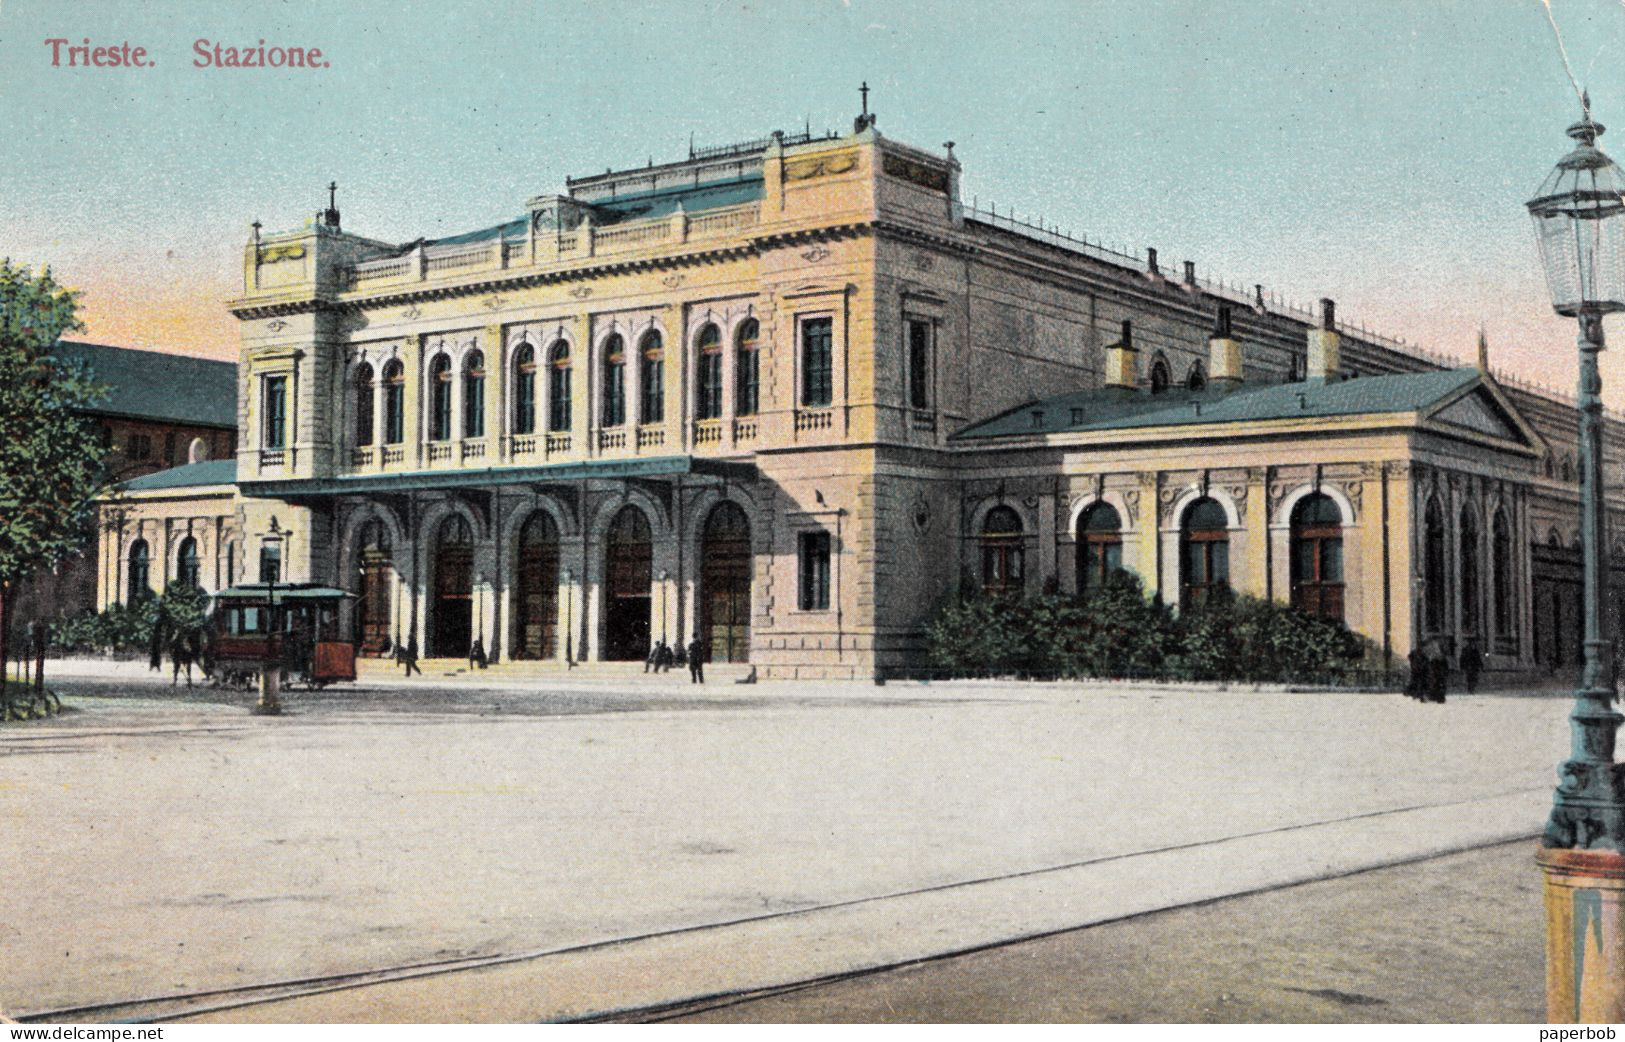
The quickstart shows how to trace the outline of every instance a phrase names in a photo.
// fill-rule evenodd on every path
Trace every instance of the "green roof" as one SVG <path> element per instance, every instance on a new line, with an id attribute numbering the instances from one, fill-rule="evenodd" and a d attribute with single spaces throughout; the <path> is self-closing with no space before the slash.
<path id="1" fill-rule="evenodd" d="M 1243 386 L 1232 391 L 1171 389 L 1156 396 L 1144 391 L 1127 392 L 1116 389 L 1091 389 L 1030 402 L 960 430 L 951 437 L 956 440 L 1163 427 L 1409 412 L 1424 409 L 1474 384 L 1482 375 L 1475 367 L 1358 378 L 1323 384 L 1307 382 Z"/>
<path id="2" fill-rule="evenodd" d="M 590 203 L 595 209 L 612 211 L 623 221 L 663 217 L 675 212 L 680 202 L 685 211 L 692 212 L 744 204 L 762 199 L 765 191 L 764 179 L 752 177 L 594 200 Z"/>
<path id="3" fill-rule="evenodd" d="M 458 489 L 480 489 L 494 486 L 521 485 L 590 479 L 667 478 L 691 474 L 716 476 L 739 481 L 753 480 L 757 474 L 754 464 L 689 456 L 666 456 L 478 469 L 454 469 L 299 479 L 244 481 L 239 485 L 243 495 L 294 501 L 345 495 Z"/>
<path id="4" fill-rule="evenodd" d="M 237 368 L 235 363 L 184 355 L 65 340 L 58 343 L 54 353 L 59 359 L 81 361 L 91 370 L 94 380 L 108 388 L 108 398 L 92 410 L 95 414 L 232 429 L 236 428 Z"/>
<path id="5" fill-rule="evenodd" d="M 236 478 L 236 461 L 232 459 L 206 461 L 184 465 L 159 471 L 129 480 L 121 485 L 123 491 L 134 492 L 233 484 Z"/>

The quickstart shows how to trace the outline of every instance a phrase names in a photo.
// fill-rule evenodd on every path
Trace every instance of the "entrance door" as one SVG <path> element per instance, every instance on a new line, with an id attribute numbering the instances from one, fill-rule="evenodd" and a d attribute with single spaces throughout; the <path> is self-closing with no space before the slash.
<path id="1" fill-rule="evenodd" d="M 467 521 L 459 515 L 447 519 L 441 526 L 436 546 L 434 577 L 433 631 L 434 639 L 431 655 L 437 657 L 467 657 L 472 643 L 473 546 L 471 532 Z"/>
<path id="2" fill-rule="evenodd" d="M 641 660 L 647 657 L 650 643 L 652 562 L 652 546 L 648 522 L 640 509 L 630 506 L 623 507 L 611 524 L 608 534 L 606 552 L 606 597 L 604 625 L 604 660 Z"/>
<path id="3" fill-rule="evenodd" d="M 558 531 L 550 516 L 537 511 L 525 524 L 521 532 L 518 551 L 516 632 L 513 643 L 515 657 L 523 659 L 551 659 L 556 653 L 558 615 L 559 555 Z"/>
<path id="4" fill-rule="evenodd" d="M 393 571 L 389 537 L 381 522 L 375 518 L 366 523 L 362 529 L 357 556 L 357 599 L 355 603 L 355 624 L 352 636 L 360 655 L 380 656 L 391 641 L 390 612 L 390 587 Z"/>
<path id="5" fill-rule="evenodd" d="M 702 606 L 701 631 L 712 662 L 747 662 L 749 658 L 749 639 L 752 560 L 748 519 L 741 508 L 730 502 L 722 502 L 712 510 L 705 524 L 702 549 Z"/>

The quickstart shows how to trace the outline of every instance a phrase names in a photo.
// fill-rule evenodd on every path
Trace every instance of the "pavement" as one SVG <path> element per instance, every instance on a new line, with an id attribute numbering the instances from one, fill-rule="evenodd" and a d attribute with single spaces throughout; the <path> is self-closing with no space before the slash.
<path id="1" fill-rule="evenodd" d="M 829 981 L 831 990 L 801 988 L 797 1019 L 858 1018 L 934 1019 L 1325 1020 L 1347 1011 L 1397 1021 L 1539 1019 L 1539 958 L 1516 946 L 1539 934 L 1508 913 L 1497 937 L 1464 925 L 1511 878 L 1539 890 L 1529 855 L 1567 739 L 1564 700 L 1477 695 L 1430 707 L 1391 695 L 1014 683 L 706 685 L 578 670 L 568 678 L 432 677 L 291 695 L 285 718 L 250 717 L 244 693 L 173 689 L 136 675 L 72 675 L 65 663 L 49 674 L 75 712 L 0 729 L 0 797 L 11 842 L 0 847 L 0 876 L 55 879 L 53 887 L 0 889 L 1 1006 L 22 1019 L 192 1019 L 264 1021 L 518 1021 L 652 1016 L 705 999 Z M 1251 990 L 1219 983 L 1219 1006 L 1199 981 L 1285 980 L 1246 969 L 1247 939 L 1275 921 L 1328 928 L 1327 940 L 1280 932 L 1280 965 L 1372 930 L 1347 957 L 1420 926 L 1446 938 L 1434 992 L 1316 971 Z M 1098 957 L 1147 982 L 1112 1006 L 1088 987 L 987 993 L 976 1008 L 901 997 L 887 968 L 916 962 L 949 973 L 1010 944 L 1053 982 Z M 1289 914 L 1240 913 L 1227 935 L 1217 924 L 1222 907 L 1347 885 L 1395 915 L 1321 913 L 1318 898 Z M 1169 932 L 1163 969 L 1116 936 L 1148 937 L 1189 913 L 1207 969 L 1173 959 L 1187 944 Z M 1389 866 L 1411 862 L 1462 882 L 1417 890 Z M 1532 985 L 1467 950 L 1504 943 Z M 1515 869 L 1471 860 L 1516 839 Z M 1503 1007 L 1473 1005 L 1480 991 L 1508 991 Z M 773 1011 L 780 995 L 726 1007 Z"/>

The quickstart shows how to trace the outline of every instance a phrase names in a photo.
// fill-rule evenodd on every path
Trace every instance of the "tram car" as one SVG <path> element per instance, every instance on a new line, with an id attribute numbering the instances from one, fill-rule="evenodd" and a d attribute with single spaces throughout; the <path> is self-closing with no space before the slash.
<path id="1" fill-rule="evenodd" d="M 348 682 L 356 680 L 355 646 L 340 630 L 340 605 L 353 595 L 339 589 L 312 584 L 251 583 L 231 587 L 215 594 L 212 603 L 212 676 L 227 686 L 248 686 L 266 668 L 278 668 L 289 681 L 317 688 L 333 682 Z"/>

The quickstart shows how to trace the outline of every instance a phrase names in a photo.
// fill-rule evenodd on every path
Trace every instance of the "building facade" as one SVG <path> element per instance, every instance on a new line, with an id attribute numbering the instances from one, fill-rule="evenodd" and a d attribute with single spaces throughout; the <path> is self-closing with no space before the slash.
<path id="1" fill-rule="evenodd" d="M 573 179 L 505 224 L 438 241 L 387 243 L 345 231 L 333 205 L 296 231 L 253 235 L 244 250 L 235 466 L 185 467 L 129 482 L 118 505 L 129 521 L 104 540 L 103 603 L 126 596 L 141 566 L 173 574 L 190 539 L 214 584 L 264 577 L 335 584 L 354 592 L 352 627 L 364 652 L 415 639 L 429 656 L 464 657 L 475 640 L 495 659 L 641 659 L 652 640 L 704 640 L 714 661 L 749 661 L 768 676 L 876 677 L 919 669 L 934 607 L 964 589 L 1077 591 L 1112 567 L 1132 569 L 1171 604 L 1192 604 L 1221 584 L 1345 619 L 1390 664 L 1427 638 L 1480 641 L 1493 669 L 1578 661 L 1573 404 L 1473 369 L 1454 369 L 1337 322 L 1329 301 L 1315 315 L 1159 265 L 964 205 L 958 160 L 883 137 L 867 114 L 847 136 L 775 136 L 666 164 Z M 1610 473 L 1618 474 L 1618 429 L 1609 428 Z"/>

